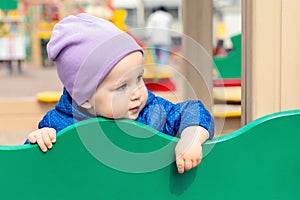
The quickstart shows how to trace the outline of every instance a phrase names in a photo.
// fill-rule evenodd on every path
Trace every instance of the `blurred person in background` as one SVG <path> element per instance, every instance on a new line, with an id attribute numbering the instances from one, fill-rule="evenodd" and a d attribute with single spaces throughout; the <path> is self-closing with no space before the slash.
<path id="1" fill-rule="evenodd" d="M 161 6 L 154 10 L 154 11 L 149 17 L 146 24 L 148 37 L 150 45 L 151 45 L 151 49 L 153 49 L 153 54 L 154 58 L 157 63 L 156 64 L 164 65 L 168 65 L 170 47 L 172 43 L 171 36 L 170 28 L 172 20 L 172 16 L 167 10 L 164 6 Z"/>

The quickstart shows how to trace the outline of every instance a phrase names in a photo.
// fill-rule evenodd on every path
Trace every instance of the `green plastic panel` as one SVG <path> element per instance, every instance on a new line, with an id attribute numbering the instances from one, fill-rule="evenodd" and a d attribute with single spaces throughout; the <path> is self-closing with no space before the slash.
<path id="1" fill-rule="evenodd" d="M 215 64 L 217 71 L 218 69 L 219 74 L 218 78 L 224 78 L 222 79 L 231 78 L 241 78 L 241 71 L 242 67 L 241 56 L 241 34 L 238 34 L 231 37 L 232 45 L 233 45 L 233 49 L 227 56 L 223 57 L 214 57 L 213 60 Z"/>
<path id="2" fill-rule="evenodd" d="M 0 9 L 3 10 L 13 10 L 17 9 L 18 5 L 18 0 L 1 0 L 0 3 Z"/>
<path id="3" fill-rule="evenodd" d="M 146 126 L 129 120 L 113 121 L 98 119 L 93 119 L 81 122 L 65 129 L 59 133 L 55 147 L 46 153 L 42 153 L 36 145 L 10 146 L 0 146 L 1 199 L 19 200 L 24 199 L 36 200 L 40 199 L 47 200 L 119 199 L 144 200 L 163 199 L 170 200 L 174 199 L 189 200 L 218 200 L 222 199 L 239 200 L 263 199 L 267 200 L 282 199 L 300 199 L 300 134 L 299 130 L 300 110 L 295 110 L 273 114 L 254 121 L 241 129 L 228 135 L 211 140 L 204 145 L 204 158 L 198 167 L 182 175 L 177 173 L 174 161 L 174 150 L 177 140 L 157 132 Z"/>

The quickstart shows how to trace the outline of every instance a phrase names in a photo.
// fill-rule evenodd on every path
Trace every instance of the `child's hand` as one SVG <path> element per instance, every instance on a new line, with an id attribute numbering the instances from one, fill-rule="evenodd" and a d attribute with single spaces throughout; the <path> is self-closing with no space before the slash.
<path id="1" fill-rule="evenodd" d="M 30 133 L 28 136 L 28 141 L 31 143 L 37 143 L 40 148 L 43 152 L 46 152 L 47 150 L 52 148 L 52 143 L 55 143 L 56 141 L 56 130 L 52 128 L 42 128 Z"/>
<path id="2" fill-rule="evenodd" d="M 181 137 L 175 149 L 176 161 L 177 168 L 179 173 L 181 174 L 195 167 L 201 162 L 202 158 L 202 147 L 201 145 L 208 139 L 209 135 L 207 130 L 199 126 L 191 126 L 193 127 L 188 127 L 182 131 Z"/>

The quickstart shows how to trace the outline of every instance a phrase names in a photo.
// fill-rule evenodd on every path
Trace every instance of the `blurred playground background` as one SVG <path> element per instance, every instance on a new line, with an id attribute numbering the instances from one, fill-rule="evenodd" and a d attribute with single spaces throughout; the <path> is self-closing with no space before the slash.
<path id="1" fill-rule="evenodd" d="M 46 45 L 49 40 L 53 26 L 61 19 L 70 14 L 77 14 L 81 12 L 86 12 L 111 21 L 124 31 L 128 31 L 146 48 L 146 72 L 144 77 L 148 87 L 156 93 L 174 102 L 184 99 L 183 85 L 184 81 L 178 74 L 184 70 L 181 64 L 181 57 L 177 55 L 182 52 L 182 1 L 178 0 L 159 1 L 141 0 L 70 0 L 59 1 L 48 0 L 1 0 L 0 5 L 0 145 L 10 145 L 21 144 L 28 133 L 36 128 L 38 122 L 47 110 L 53 107 L 58 100 L 62 87 L 56 73 L 55 64 L 47 59 Z M 241 0 L 214 0 L 213 25 L 213 51 L 212 58 L 215 63 L 213 71 L 213 90 L 214 104 L 212 110 L 217 120 L 226 120 L 222 134 L 228 133 L 240 128 L 241 104 Z M 138 28 L 145 27 L 148 18 L 155 8 L 164 5 L 173 18 L 171 26 L 172 43 L 168 65 L 163 69 L 156 66 L 155 57 L 147 47 L 149 44 L 145 35 L 130 31 Z"/>

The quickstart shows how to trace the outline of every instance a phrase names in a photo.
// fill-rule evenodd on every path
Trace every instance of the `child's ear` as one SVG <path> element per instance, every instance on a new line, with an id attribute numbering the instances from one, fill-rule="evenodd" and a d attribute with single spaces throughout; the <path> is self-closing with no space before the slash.
<path id="1" fill-rule="evenodd" d="M 86 109 L 91 109 L 92 107 L 91 103 L 88 101 L 85 102 L 80 106 Z"/>

